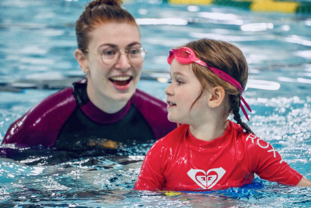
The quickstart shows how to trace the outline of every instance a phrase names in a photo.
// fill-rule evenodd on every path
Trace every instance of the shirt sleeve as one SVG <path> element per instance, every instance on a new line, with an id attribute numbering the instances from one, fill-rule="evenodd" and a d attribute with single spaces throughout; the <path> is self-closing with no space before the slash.
<path id="1" fill-rule="evenodd" d="M 297 185 L 303 176 L 293 169 L 281 158 L 280 154 L 276 151 L 272 145 L 258 137 L 250 133 L 246 138 L 246 148 L 248 152 L 249 164 L 251 171 L 257 174 L 260 178 L 271 181 L 277 182 L 282 184 L 291 185 Z"/>
<path id="2" fill-rule="evenodd" d="M 146 156 L 142 165 L 142 167 L 139 175 L 137 181 L 136 181 L 134 186 L 134 190 L 147 190 L 152 191 L 159 190 L 163 189 L 165 181 L 165 178 L 163 174 L 164 170 L 163 166 L 164 158 L 164 153 L 163 155 L 164 148 L 161 148 L 160 140 L 154 144 L 149 151 Z"/>

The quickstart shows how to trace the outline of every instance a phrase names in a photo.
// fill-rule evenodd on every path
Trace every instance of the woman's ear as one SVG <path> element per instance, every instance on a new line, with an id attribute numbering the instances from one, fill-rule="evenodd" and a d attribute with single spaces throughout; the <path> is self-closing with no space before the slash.
<path id="1" fill-rule="evenodd" d="M 76 49 L 75 52 L 75 57 L 78 63 L 79 64 L 82 71 L 87 74 L 89 71 L 88 63 L 88 59 L 86 58 L 84 53 L 79 49 Z"/>
<path id="2" fill-rule="evenodd" d="M 225 92 L 224 88 L 220 86 L 217 86 L 211 89 L 211 96 L 209 100 L 209 104 L 208 102 L 209 107 L 214 108 L 215 108 L 221 105 L 223 101 L 225 98 Z"/>

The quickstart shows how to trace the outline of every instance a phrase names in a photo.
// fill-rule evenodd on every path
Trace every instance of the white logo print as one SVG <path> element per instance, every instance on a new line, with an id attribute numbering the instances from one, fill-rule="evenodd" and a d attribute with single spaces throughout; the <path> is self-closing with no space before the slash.
<path id="1" fill-rule="evenodd" d="M 208 170 L 205 174 L 205 172 L 204 170 L 196 169 L 190 169 L 187 173 L 190 178 L 198 185 L 202 188 L 205 189 L 209 189 L 213 187 L 223 176 L 226 172 L 221 166 L 220 168 L 216 168 Z M 202 174 L 196 175 L 199 173 L 203 173 L 203 176 Z M 214 172 L 210 175 L 209 174 L 210 172 Z"/>

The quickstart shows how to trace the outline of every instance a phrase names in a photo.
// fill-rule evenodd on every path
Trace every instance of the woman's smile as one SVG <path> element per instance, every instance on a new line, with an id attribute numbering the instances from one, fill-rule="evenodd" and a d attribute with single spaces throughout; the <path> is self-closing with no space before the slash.
<path id="1" fill-rule="evenodd" d="M 109 80 L 115 85 L 120 86 L 124 86 L 130 83 L 130 82 L 133 78 L 133 76 L 113 76 L 115 77 L 110 77 Z"/>
<path id="2" fill-rule="evenodd" d="M 112 76 L 114 77 L 110 77 L 109 80 L 117 90 L 122 90 L 120 91 L 127 90 L 129 89 L 132 82 L 131 81 L 133 80 L 133 76 Z"/>

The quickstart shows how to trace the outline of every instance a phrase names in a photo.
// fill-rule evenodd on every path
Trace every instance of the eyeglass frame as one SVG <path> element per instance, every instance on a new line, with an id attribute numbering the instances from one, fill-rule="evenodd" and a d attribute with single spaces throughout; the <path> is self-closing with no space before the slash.
<path id="1" fill-rule="evenodd" d="M 126 55 L 128 60 L 133 64 L 140 64 L 144 61 L 145 57 L 148 52 L 147 50 L 146 50 L 142 47 L 140 47 L 140 50 L 144 52 L 145 52 L 145 56 L 143 58 L 142 62 L 138 63 L 132 63 L 131 59 L 128 57 L 129 53 L 129 50 L 127 49 L 119 49 L 120 53 L 120 54 L 116 62 L 114 63 L 117 63 L 121 56 L 121 55 L 123 51 Z M 97 55 L 101 56 L 101 59 L 104 64 L 108 65 L 103 59 L 102 54 L 100 54 L 97 52 L 92 51 L 88 49 L 86 49 L 85 52 L 95 54 L 93 55 Z"/>

